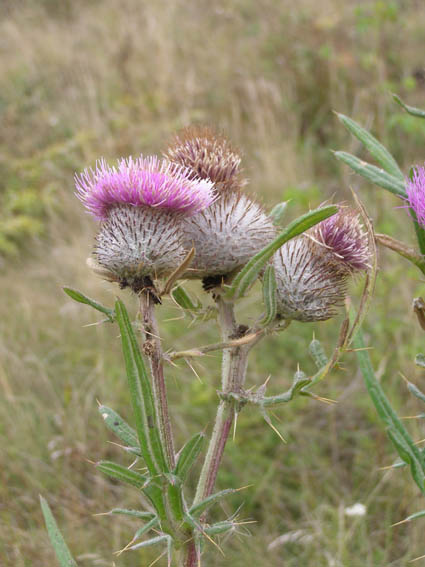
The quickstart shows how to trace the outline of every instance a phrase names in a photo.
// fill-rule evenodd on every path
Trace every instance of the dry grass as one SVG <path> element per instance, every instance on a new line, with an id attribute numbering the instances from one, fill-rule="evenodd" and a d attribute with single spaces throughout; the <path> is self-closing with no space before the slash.
<path id="1" fill-rule="evenodd" d="M 26 243 L 14 260 L 4 259 L 0 281 L 0 512 L 0 563 L 6 567 L 40 567 L 55 564 L 38 507 L 38 492 L 47 496 L 82 567 L 148 565 L 156 551 L 114 559 L 112 553 L 126 543 L 135 529 L 134 522 L 91 516 L 119 504 L 138 505 L 133 492 L 99 477 L 87 459 L 123 458 L 97 416 L 96 398 L 128 416 L 128 402 L 116 329 L 107 325 L 84 328 L 98 317 L 64 297 L 60 287 L 66 283 L 110 304 L 117 290 L 97 280 L 84 266 L 95 227 L 73 199 L 72 173 L 98 158 L 161 150 L 173 130 L 193 122 L 210 122 L 225 130 L 243 150 L 251 191 L 270 204 L 292 198 L 291 216 L 334 195 L 348 197 L 348 186 L 361 183 L 337 165 L 328 150 L 337 147 L 358 151 L 332 117 L 332 108 L 354 116 L 386 140 L 405 166 L 421 157 L 423 130 L 393 108 L 388 92 L 393 89 L 419 104 L 424 92 L 421 76 L 424 13 L 420 2 L 343 2 L 332 0 L 290 2 L 231 0 L 189 2 L 177 1 L 14 1 L 0 5 L 0 107 L 2 126 L 0 133 L 0 230 L 12 244 Z M 241 516 L 258 521 L 249 528 L 254 537 L 242 537 L 224 545 L 226 557 L 209 555 L 205 565 L 324 566 L 375 567 L 400 566 L 424 552 L 421 521 L 391 530 L 389 525 L 423 506 L 406 472 L 383 474 L 377 468 L 390 463 L 394 456 L 365 393 L 353 359 L 347 356 L 345 373 L 337 370 L 319 392 L 340 400 L 335 408 L 299 401 L 280 412 L 283 433 L 290 443 L 284 447 L 252 409 L 240 416 L 236 443 L 229 448 L 219 487 L 255 484 L 254 488 L 224 507 L 228 514 L 244 501 Z M 376 297 L 366 328 L 375 362 L 387 390 L 402 413 L 418 413 L 418 406 L 406 397 L 398 370 L 419 381 L 421 376 L 410 361 L 421 348 L 422 336 L 410 312 L 410 299 L 422 289 L 416 273 L 396 258 L 383 253 Z M 218 357 L 209 357 L 199 369 L 202 385 L 185 366 L 169 372 L 173 412 L 180 442 L 213 418 Z M 305 353 L 314 328 L 299 324 L 289 335 L 273 338 L 253 358 L 249 381 L 257 384 L 271 373 L 273 390 L 284 389 L 299 360 L 308 372 L 313 368 Z M 361 192 L 379 229 L 411 240 L 404 214 L 388 194 Z M 215 330 L 207 323 L 187 329 L 179 321 L 166 323 L 165 343 L 182 348 L 215 340 Z M 281 534 L 302 528 L 311 539 L 270 549 L 266 547 Z M 27 235 L 40 232 L 15 226 L 23 216 L 44 221 L 45 237 L 28 241 Z M 367 516 L 356 519 L 345 517 L 343 508 L 357 501 L 368 504 Z M 336 337 L 333 322 L 314 327 L 326 346 Z M 171 305 L 166 305 L 163 320 L 177 315 Z"/>

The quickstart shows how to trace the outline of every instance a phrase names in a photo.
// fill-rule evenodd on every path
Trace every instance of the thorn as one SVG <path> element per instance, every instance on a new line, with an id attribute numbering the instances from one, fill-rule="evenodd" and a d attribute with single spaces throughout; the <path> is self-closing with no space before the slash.
<path id="1" fill-rule="evenodd" d="M 233 424 L 233 442 L 235 442 L 236 430 L 238 415 L 239 415 L 238 412 L 235 412 L 235 416 Z"/>
<path id="2" fill-rule="evenodd" d="M 161 559 L 167 552 L 167 550 L 166 550 L 160 554 L 152 563 L 150 563 L 148 567 L 151 567 Z"/>
<path id="3" fill-rule="evenodd" d="M 410 522 L 411 521 L 407 518 L 403 520 L 402 520 L 391 525 L 390 527 L 394 527 L 402 524 Z"/>
<path id="4" fill-rule="evenodd" d="M 267 415 L 267 419 L 265 419 L 266 422 L 271 428 L 278 436 L 284 444 L 287 444 L 287 441 L 286 441 L 278 430 L 272 423 L 269 417 Z"/>
<path id="5" fill-rule="evenodd" d="M 185 359 L 184 359 L 187 364 L 201 384 L 203 384 L 203 382 L 202 380 L 190 362 L 186 357 Z"/>
<path id="6" fill-rule="evenodd" d="M 425 558 L 425 555 L 423 555 L 421 556 L 409 561 L 409 563 L 411 563 Z"/>

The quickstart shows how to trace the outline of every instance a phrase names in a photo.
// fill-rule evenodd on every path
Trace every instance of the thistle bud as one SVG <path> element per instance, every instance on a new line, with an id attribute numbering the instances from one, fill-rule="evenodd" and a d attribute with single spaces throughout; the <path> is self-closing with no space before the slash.
<path id="1" fill-rule="evenodd" d="M 241 159 L 238 153 L 233 148 L 228 140 L 223 136 L 215 134 L 213 130 L 204 126 L 188 127 L 177 134 L 164 155 L 172 162 L 188 168 L 197 176 L 202 179 L 209 179 L 215 184 L 215 189 L 219 191 L 236 190 L 242 187 L 246 183 L 241 177 L 240 165 Z"/>
<path id="2" fill-rule="evenodd" d="M 96 239 L 94 255 L 100 267 L 106 269 L 124 286 L 128 285 L 138 292 L 146 277 L 155 278 L 164 276 L 175 270 L 184 258 L 187 252 L 184 247 L 181 225 L 184 216 L 197 213 L 212 203 L 214 198 L 212 181 L 197 179 L 186 169 L 178 165 L 159 160 L 155 157 L 118 160 L 118 167 L 109 167 L 104 160 L 99 161 L 95 170 L 86 170 L 76 178 L 77 195 L 91 214 L 101 221 L 100 229 Z"/>
<path id="3" fill-rule="evenodd" d="M 327 320 L 335 315 L 338 307 L 342 304 L 346 294 L 347 276 L 340 271 L 335 263 L 329 260 L 329 256 L 323 253 L 321 246 L 304 235 L 291 240 L 279 249 L 273 258 L 277 287 L 277 314 L 284 319 L 293 319 L 304 322 Z"/>
<path id="4" fill-rule="evenodd" d="M 202 278 L 213 276 L 223 276 L 231 273 L 244 265 L 247 261 L 264 247 L 274 238 L 276 230 L 271 220 L 257 203 L 238 193 L 225 194 L 208 208 L 197 214 L 183 221 L 183 229 L 186 248 L 195 247 L 195 257 L 186 276 Z"/>
<path id="5" fill-rule="evenodd" d="M 365 270 L 369 268 L 370 252 L 368 237 L 361 224 L 359 215 L 356 211 L 341 205 L 339 212 L 319 223 L 307 232 L 307 235 L 324 248 L 324 252 L 328 252 L 330 256 L 329 260 L 333 259 L 341 270 L 353 273 Z"/>
<path id="6" fill-rule="evenodd" d="M 369 269 L 370 251 L 368 237 L 361 224 L 358 214 L 354 211 L 342 206 L 337 214 L 324 220 L 302 235 L 286 243 L 274 256 L 274 263 L 277 285 L 277 312 L 282 318 L 303 321 L 321 321 L 333 317 L 345 298 L 347 285 L 352 274 Z"/>

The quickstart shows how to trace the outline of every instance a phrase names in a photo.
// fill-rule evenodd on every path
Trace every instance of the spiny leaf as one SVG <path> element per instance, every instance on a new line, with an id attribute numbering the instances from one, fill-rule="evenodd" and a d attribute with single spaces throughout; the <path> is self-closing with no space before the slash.
<path id="1" fill-rule="evenodd" d="M 404 182 L 383 170 L 360 159 L 349 153 L 341 151 L 333 152 L 336 158 L 349 166 L 357 173 L 377 185 L 386 189 L 399 197 L 406 198 L 406 192 Z"/>
<path id="2" fill-rule="evenodd" d="M 179 306 L 186 310 L 191 311 L 198 311 L 203 305 L 199 302 L 195 303 L 188 293 L 183 287 L 184 286 L 179 285 L 172 290 L 171 294 L 173 298 Z"/>
<path id="3" fill-rule="evenodd" d="M 152 528 L 156 527 L 159 522 L 158 518 L 154 517 L 144 526 L 141 527 L 135 534 L 132 541 L 135 541 L 144 535 L 144 534 L 149 532 Z"/>
<path id="4" fill-rule="evenodd" d="M 425 118 L 425 110 L 424 110 L 414 107 L 408 105 L 403 102 L 398 95 L 394 94 L 393 93 L 393 98 L 405 111 L 414 116 L 421 118 Z"/>
<path id="5" fill-rule="evenodd" d="M 245 266 L 236 276 L 226 294 L 227 299 L 238 299 L 243 296 L 246 290 L 251 286 L 274 253 L 285 243 L 296 236 L 304 232 L 313 226 L 338 212 L 338 207 L 334 205 L 329 205 L 309 212 L 290 223 L 284 231 L 250 260 Z"/>
<path id="6" fill-rule="evenodd" d="M 176 476 L 180 478 L 181 482 L 184 483 L 191 468 L 197 459 L 202 449 L 205 437 L 205 433 L 201 432 L 196 434 L 184 445 L 179 454 L 176 466 L 174 472 Z"/>
<path id="7" fill-rule="evenodd" d="M 407 380 L 406 379 L 408 389 L 412 394 L 423 402 L 425 402 L 425 394 L 414 384 Z"/>
<path id="8" fill-rule="evenodd" d="M 420 367 L 425 368 L 425 355 L 421 353 L 420 353 L 416 355 L 415 360 L 415 364 Z"/>
<path id="9" fill-rule="evenodd" d="M 278 405 L 289 402 L 301 391 L 301 389 L 310 384 L 311 380 L 307 377 L 305 373 L 299 370 L 294 374 L 294 378 L 291 387 L 285 392 L 279 395 L 267 397 L 260 401 L 260 405 L 264 407 L 270 407 Z"/>
<path id="10" fill-rule="evenodd" d="M 88 305 L 107 316 L 109 322 L 113 322 L 115 319 L 115 312 L 111 309 L 106 307 L 94 300 L 86 296 L 81 292 L 77 290 L 67 287 L 63 287 L 64 292 L 70 297 L 77 302 Z"/>
<path id="11" fill-rule="evenodd" d="M 152 476 L 156 475 L 162 472 L 168 472 L 167 464 L 158 429 L 157 420 L 151 387 L 140 351 L 126 308 L 121 300 L 117 300 L 115 306 L 117 320 L 120 328 L 123 352 L 125 361 L 132 405 L 135 418 L 137 434 L 140 442 L 141 453 Z"/>
<path id="12" fill-rule="evenodd" d="M 45 522 L 49 537 L 61 567 L 77 567 L 77 563 L 72 556 L 68 547 L 60 531 L 49 506 L 46 500 L 40 495 L 40 502 Z"/>
<path id="13" fill-rule="evenodd" d="M 135 471 L 130 470 L 118 464 L 108 461 L 101 461 L 96 464 L 97 469 L 108 476 L 126 483 L 131 485 L 139 489 L 144 489 L 150 478 Z"/>
<path id="14" fill-rule="evenodd" d="M 214 504 L 218 502 L 222 499 L 231 494 L 233 494 L 238 491 L 235 489 L 225 489 L 207 497 L 207 498 L 190 508 L 189 513 L 194 516 L 198 517 L 204 512 L 208 509 Z"/>
<path id="15" fill-rule="evenodd" d="M 314 362 L 319 370 L 324 367 L 325 367 L 328 362 L 328 358 L 321 343 L 317 339 L 313 339 L 309 346 L 309 352 Z"/>
<path id="16" fill-rule="evenodd" d="M 337 113 L 338 118 L 342 123 L 356 138 L 360 140 L 370 153 L 376 160 L 388 173 L 401 180 L 404 180 L 404 176 L 397 163 L 388 150 L 369 132 L 352 119 L 342 114 Z"/>
<path id="17" fill-rule="evenodd" d="M 279 203 L 273 207 L 274 208 L 270 211 L 269 216 L 272 220 L 274 225 L 280 225 L 280 224 L 284 217 L 286 213 L 287 208 L 289 201 L 286 201 Z"/>
<path id="18" fill-rule="evenodd" d="M 204 530 L 207 535 L 212 536 L 235 530 L 235 526 L 234 522 L 228 521 L 221 521 L 223 522 L 218 522 L 212 525 L 207 527 Z"/>
<path id="19" fill-rule="evenodd" d="M 166 541 L 167 543 L 170 538 L 170 536 L 162 535 L 163 536 L 158 536 L 140 543 L 134 545 L 128 548 L 130 550 L 134 550 L 153 545 L 160 543 L 165 543 Z"/>
<path id="20" fill-rule="evenodd" d="M 113 508 L 108 514 L 115 515 L 125 515 L 135 517 L 141 519 L 152 519 L 153 515 L 151 512 L 147 512 L 130 509 L 117 508 Z"/>
<path id="21" fill-rule="evenodd" d="M 263 299 L 266 311 L 264 317 L 260 323 L 265 327 L 271 323 L 276 319 L 277 305 L 277 296 L 276 294 L 277 286 L 274 267 L 271 265 L 267 266 L 264 274 L 263 283 Z"/>
<path id="22" fill-rule="evenodd" d="M 359 330 L 353 340 L 353 345 L 356 350 L 357 359 L 367 387 L 370 396 L 380 417 L 386 426 L 388 434 L 402 460 L 410 465 L 411 472 L 412 476 L 422 493 L 425 493 L 425 475 L 424 458 L 420 451 L 413 441 L 403 424 L 394 411 L 379 382 L 375 376 L 368 352 L 365 348 L 362 334 Z"/>
<path id="23" fill-rule="evenodd" d="M 129 425 L 126 422 L 119 414 L 107 406 L 101 405 L 99 407 L 99 411 L 102 416 L 107 427 L 120 439 L 131 448 L 138 447 L 139 443 L 136 431 Z"/>

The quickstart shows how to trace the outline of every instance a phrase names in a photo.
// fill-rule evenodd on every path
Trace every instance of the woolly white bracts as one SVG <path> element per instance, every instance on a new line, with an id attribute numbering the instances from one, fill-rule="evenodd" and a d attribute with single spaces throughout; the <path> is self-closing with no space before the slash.
<path id="1" fill-rule="evenodd" d="M 247 196 L 236 193 L 230 193 L 224 195 L 205 210 L 189 218 L 185 218 L 182 223 L 185 247 L 189 249 L 193 246 L 195 250 L 195 257 L 185 277 L 203 278 L 210 276 L 226 275 L 241 267 L 253 256 L 269 243 L 275 236 L 276 231 L 270 218 L 265 214 L 260 205 L 251 200 Z"/>
<path id="2" fill-rule="evenodd" d="M 100 226 L 100 230 L 96 237 L 94 255 L 99 265 L 113 274 L 122 284 L 137 287 L 137 282 L 147 276 L 153 279 L 165 276 L 174 271 L 181 263 L 186 255 L 182 240 L 182 234 L 180 228 L 182 216 L 178 212 L 144 206 L 125 205 L 116 205 L 109 210 L 108 217 Z"/>
<path id="3" fill-rule="evenodd" d="M 347 274 L 341 271 L 335 262 L 331 260 L 330 255 L 317 243 L 305 236 L 301 236 L 289 241 L 278 250 L 273 259 L 277 285 L 277 311 L 279 316 L 285 319 L 292 319 L 305 322 L 320 321 L 327 320 L 335 315 L 338 307 L 343 303 L 346 294 Z"/>

